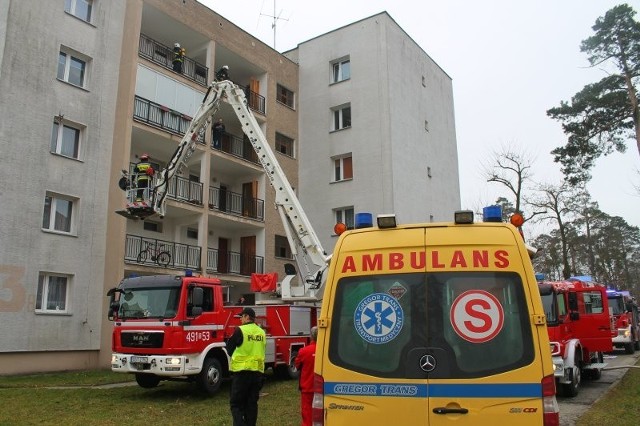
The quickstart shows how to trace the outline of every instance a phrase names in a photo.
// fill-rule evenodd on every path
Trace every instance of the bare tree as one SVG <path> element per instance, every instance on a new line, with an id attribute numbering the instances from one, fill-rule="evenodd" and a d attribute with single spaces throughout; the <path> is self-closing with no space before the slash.
<path id="1" fill-rule="evenodd" d="M 508 146 L 503 146 L 500 151 L 494 152 L 491 164 L 484 166 L 484 175 L 488 182 L 492 182 L 500 184 L 507 188 L 514 198 L 513 204 L 516 212 L 522 212 L 521 205 L 523 197 L 523 189 L 527 181 L 531 180 L 531 171 L 534 161 L 527 153 L 519 152 Z"/>
<path id="2" fill-rule="evenodd" d="M 570 187 L 566 184 L 559 186 L 555 186 L 546 184 L 541 186 L 537 189 L 538 195 L 528 203 L 533 207 L 540 210 L 540 220 L 555 222 L 558 226 L 558 235 L 560 239 L 562 260 L 562 273 L 564 279 L 568 279 L 571 275 L 571 267 L 569 261 L 569 254 L 568 239 L 569 229 L 567 225 L 569 214 L 572 212 L 570 204 L 573 195 Z"/>

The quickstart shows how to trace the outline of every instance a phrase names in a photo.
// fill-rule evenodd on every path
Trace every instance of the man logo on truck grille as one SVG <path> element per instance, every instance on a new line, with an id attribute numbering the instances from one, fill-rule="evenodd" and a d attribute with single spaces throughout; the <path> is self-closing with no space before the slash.
<path id="1" fill-rule="evenodd" d="M 387 343 L 394 339 L 401 332 L 403 325 L 403 312 L 402 308 L 396 299 L 385 293 L 376 293 L 368 296 L 361 300 L 357 306 L 354 315 L 354 322 L 357 333 L 366 341 L 373 344 L 382 344 Z"/>

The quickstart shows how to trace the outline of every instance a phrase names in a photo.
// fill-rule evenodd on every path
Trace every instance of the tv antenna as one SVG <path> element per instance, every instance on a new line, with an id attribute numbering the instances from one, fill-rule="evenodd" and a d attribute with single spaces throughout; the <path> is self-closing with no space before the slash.
<path id="1" fill-rule="evenodd" d="M 276 15 L 276 0 L 274 0 L 273 3 L 273 15 L 271 15 L 260 13 L 260 16 L 264 16 L 269 17 L 273 19 L 272 26 L 271 24 L 273 31 L 273 47 L 275 51 L 276 49 L 276 33 L 277 21 L 280 20 L 288 21 L 288 19 L 284 18 L 279 17 L 282 13 L 282 9 L 278 15 Z"/>

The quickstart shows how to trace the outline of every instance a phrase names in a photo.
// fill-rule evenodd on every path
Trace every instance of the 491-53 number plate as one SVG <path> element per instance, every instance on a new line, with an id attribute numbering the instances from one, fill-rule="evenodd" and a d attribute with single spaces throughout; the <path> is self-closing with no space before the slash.
<path id="1" fill-rule="evenodd" d="M 131 359 L 131 363 L 148 363 L 148 357 L 138 356 L 132 356 Z"/>

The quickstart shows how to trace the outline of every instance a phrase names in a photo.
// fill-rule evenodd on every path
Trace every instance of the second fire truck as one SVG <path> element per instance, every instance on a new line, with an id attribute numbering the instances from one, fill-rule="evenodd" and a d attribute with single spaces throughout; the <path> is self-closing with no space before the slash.
<path id="1" fill-rule="evenodd" d="M 565 396 L 577 396 L 583 377 L 587 376 L 592 379 L 600 379 L 601 371 L 605 366 L 603 354 L 612 351 L 610 328 L 611 323 L 606 288 L 602 285 L 574 279 L 564 281 L 540 281 L 538 284 L 545 311 L 554 367 L 557 389 Z"/>

